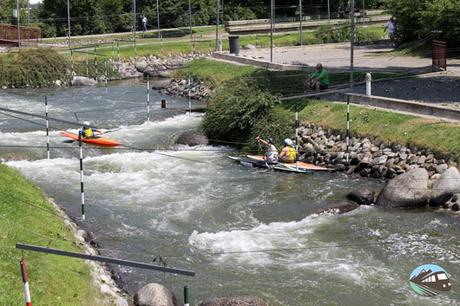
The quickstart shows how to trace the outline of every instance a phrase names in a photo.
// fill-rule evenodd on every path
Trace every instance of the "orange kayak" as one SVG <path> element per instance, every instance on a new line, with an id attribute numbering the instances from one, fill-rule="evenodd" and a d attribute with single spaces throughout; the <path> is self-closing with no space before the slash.
<path id="1" fill-rule="evenodd" d="M 82 142 L 94 145 L 108 147 L 112 147 L 121 145 L 121 143 L 120 143 L 115 140 L 107 138 L 99 137 L 97 138 L 82 138 Z M 60 134 L 65 137 L 78 141 L 79 137 L 77 134 L 61 131 Z"/>

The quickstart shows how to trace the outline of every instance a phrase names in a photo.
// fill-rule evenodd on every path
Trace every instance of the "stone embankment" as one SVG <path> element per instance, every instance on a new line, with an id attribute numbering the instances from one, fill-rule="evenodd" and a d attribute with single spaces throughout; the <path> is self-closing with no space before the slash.
<path id="1" fill-rule="evenodd" d="M 179 302 L 174 293 L 163 285 L 156 283 L 149 283 L 140 289 L 133 297 L 133 306 L 173 306 L 184 305 Z M 267 303 L 258 297 L 252 296 L 230 296 L 228 297 L 224 297 L 212 298 L 199 304 L 199 306 L 267 306 Z"/>
<path id="2" fill-rule="evenodd" d="M 332 168 L 339 171 L 345 171 L 348 175 L 356 174 L 364 177 L 368 177 L 386 179 L 391 179 L 414 168 L 425 168 L 430 178 L 437 178 L 451 166 L 456 166 L 454 158 L 447 155 L 442 157 L 429 150 L 412 146 L 409 147 L 397 144 L 391 144 L 383 142 L 375 138 L 369 138 L 351 137 L 347 155 L 347 147 L 345 138 L 343 134 L 333 132 L 312 124 L 308 124 L 298 129 L 300 144 L 300 151 L 304 153 L 302 157 L 305 162 L 311 163 Z"/>
<path id="3" fill-rule="evenodd" d="M 354 175 L 379 179 L 390 179 L 380 193 L 370 190 L 363 190 L 351 192 L 346 198 L 360 205 L 374 204 L 381 207 L 392 208 L 435 207 L 439 207 L 456 212 L 460 209 L 460 175 L 453 156 L 448 154 L 438 154 L 430 150 L 412 146 L 408 147 L 397 144 L 386 143 L 374 138 L 351 137 L 348 152 L 346 142 L 343 135 L 311 124 L 307 124 L 299 129 L 300 151 L 304 152 L 300 158 L 306 162 L 328 167 Z M 343 213 L 354 209 L 353 205 L 345 202 L 337 206 L 333 206 L 327 212 Z"/>

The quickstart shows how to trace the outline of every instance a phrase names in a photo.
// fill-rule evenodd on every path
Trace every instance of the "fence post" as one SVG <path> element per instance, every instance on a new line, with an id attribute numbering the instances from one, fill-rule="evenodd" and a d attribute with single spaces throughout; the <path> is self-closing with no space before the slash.
<path id="1" fill-rule="evenodd" d="M 85 197 L 84 193 L 83 168 L 83 157 L 82 138 L 82 131 L 79 131 L 79 150 L 80 156 L 79 160 L 80 162 L 80 176 L 81 196 L 81 206 L 82 220 L 85 221 Z"/>
<path id="2" fill-rule="evenodd" d="M 184 306 L 188 306 L 190 305 L 189 302 L 189 290 L 187 285 L 185 286 L 184 287 Z"/>
<path id="3" fill-rule="evenodd" d="M 20 265 L 23 283 L 25 298 L 26 306 L 32 306 L 31 298 L 30 293 L 29 286 L 27 269 L 26 262 L 24 257 L 22 257 L 20 261 Z"/>
<path id="4" fill-rule="evenodd" d="M 372 94 L 371 95 L 372 90 L 371 92 L 371 87 L 372 77 L 370 72 L 366 74 L 366 94 L 367 96 L 371 96 Z"/>
<path id="5" fill-rule="evenodd" d="M 47 142 L 46 146 L 47 152 L 47 159 L 50 159 L 50 145 L 49 128 L 48 110 L 47 96 L 45 96 L 45 112 L 46 128 L 46 132 Z"/>
<path id="6" fill-rule="evenodd" d="M 88 53 L 86 53 L 86 76 L 89 77 L 89 64 Z"/>

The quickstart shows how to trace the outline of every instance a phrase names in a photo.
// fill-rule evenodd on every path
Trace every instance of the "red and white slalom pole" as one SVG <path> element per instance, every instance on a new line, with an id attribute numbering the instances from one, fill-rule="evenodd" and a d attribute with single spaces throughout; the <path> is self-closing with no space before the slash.
<path id="1" fill-rule="evenodd" d="M 26 262 L 24 258 L 25 257 L 22 257 L 20 263 L 22 277 L 24 290 L 26 306 L 32 306 L 31 298 L 29 288 L 28 276 Z"/>

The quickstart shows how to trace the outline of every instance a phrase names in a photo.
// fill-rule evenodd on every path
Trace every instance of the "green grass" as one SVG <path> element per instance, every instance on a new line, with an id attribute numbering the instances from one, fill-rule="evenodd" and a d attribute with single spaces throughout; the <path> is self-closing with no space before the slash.
<path id="1" fill-rule="evenodd" d="M 231 79 L 245 77 L 256 79 L 260 86 L 267 89 L 272 93 L 277 95 L 286 96 L 305 93 L 306 89 L 304 85 L 305 80 L 309 72 L 303 71 L 271 71 L 251 66 L 233 64 L 219 61 L 204 59 L 198 59 L 189 63 L 183 68 L 176 71 L 175 76 L 184 78 L 188 76 L 201 80 L 216 87 Z M 343 72 L 330 74 L 331 85 L 335 86 L 349 83 L 349 73 Z M 392 72 L 386 73 L 376 73 L 372 75 L 374 80 L 391 77 L 399 76 L 399 74 Z M 356 82 L 364 81 L 365 77 L 365 73 L 361 72 L 355 72 L 354 77 Z"/>
<path id="2" fill-rule="evenodd" d="M 0 165 L 0 221 L 0 305 L 22 305 L 24 298 L 19 263 L 21 252 L 15 249 L 15 244 L 19 242 L 78 252 L 82 252 L 81 248 L 75 244 L 75 240 L 71 232 L 65 225 L 54 209 L 48 202 L 41 191 L 16 171 L 4 165 Z M 37 305 L 96 305 L 96 299 L 101 297 L 99 291 L 92 286 L 89 267 L 84 261 L 65 257 L 27 251 L 24 254 L 28 267 L 30 290 L 33 303 Z"/>
<path id="3" fill-rule="evenodd" d="M 351 125 L 350 130 L 352 135 L 367 136 L 378 137 L 381 141 L 409 145 L 413 145 L 424 148 L 428 148 L 441 154 L 452 155 L 459 159 L 460 157 L 460 125 L 452 123 L 440 122 L 424 118 L 379 110 L 352 105 L 350 113 Z M 301 120 L 306 121 L 336 130 L 344 131 L 346 126 L 346 105 L 342 104 L 337 104 L 314 101 L 301 100 L 297 102 L 302 105 L 300 115 Z M 295 102 L 291 102 L 291 107 L 294 103 Z"/>
<path id="4" fill-rule="evenodd" d="M 177 30 L 174 38 L 164 38 L 161 44 L 155 33 L 138 34 L 137 45 L 135 54 L 132 43 L 120 42 L 120 56 L 123 58 L 139 56 L 155 55 L 161 57 L 166 57 L 172 55 L 188 53 L 192 53 L 192 47 L 190 42 L 188 29 Z M 211 35 L 215 29 L 211 27 L 194 29 L 195 51 L 205 53 L 215 50 L 215 38 Z M 383 26 L 373 26 L 358 29 L 357 41 L 364 41 L 377 40 L 383 38 L 385 34 Z M 263 48 L 269 47 L 270 36 L 267 33 L 262 35 L 248 35 L 240 36 L 240 46 L 251 44 Z M 300 45 L 300 38 L 298 33 L 284 33 L 274 35 L 273 41 L 276 46 L 293 46 Z M 326 38 L 319 38 L 315 30 L 314 32 L 303 32 L 303 41 L 305 45 L 342 41 L 344 40 L 336 40 L 330 41 Z M 121 36 L 109 36 L 96 40 L 91 38 L 85 39 L 77 39 L 73 42 L 75 47 L 80 43 L 88 43 L 92 41 L 96 42 L 101 40 L 106 42 L 109 38 L 128 39 L 130 40 L 133 36 L 127 35 Z M 98 53 L 108 56 L 112 55 L 112 45 L 101 45 L 98 49 Z M 223 44 L 223 51 L 228 50 L 228 39 L 224 39 Z M 60 48 L 63 54 L 69 55 L 69 51 Z"/>

